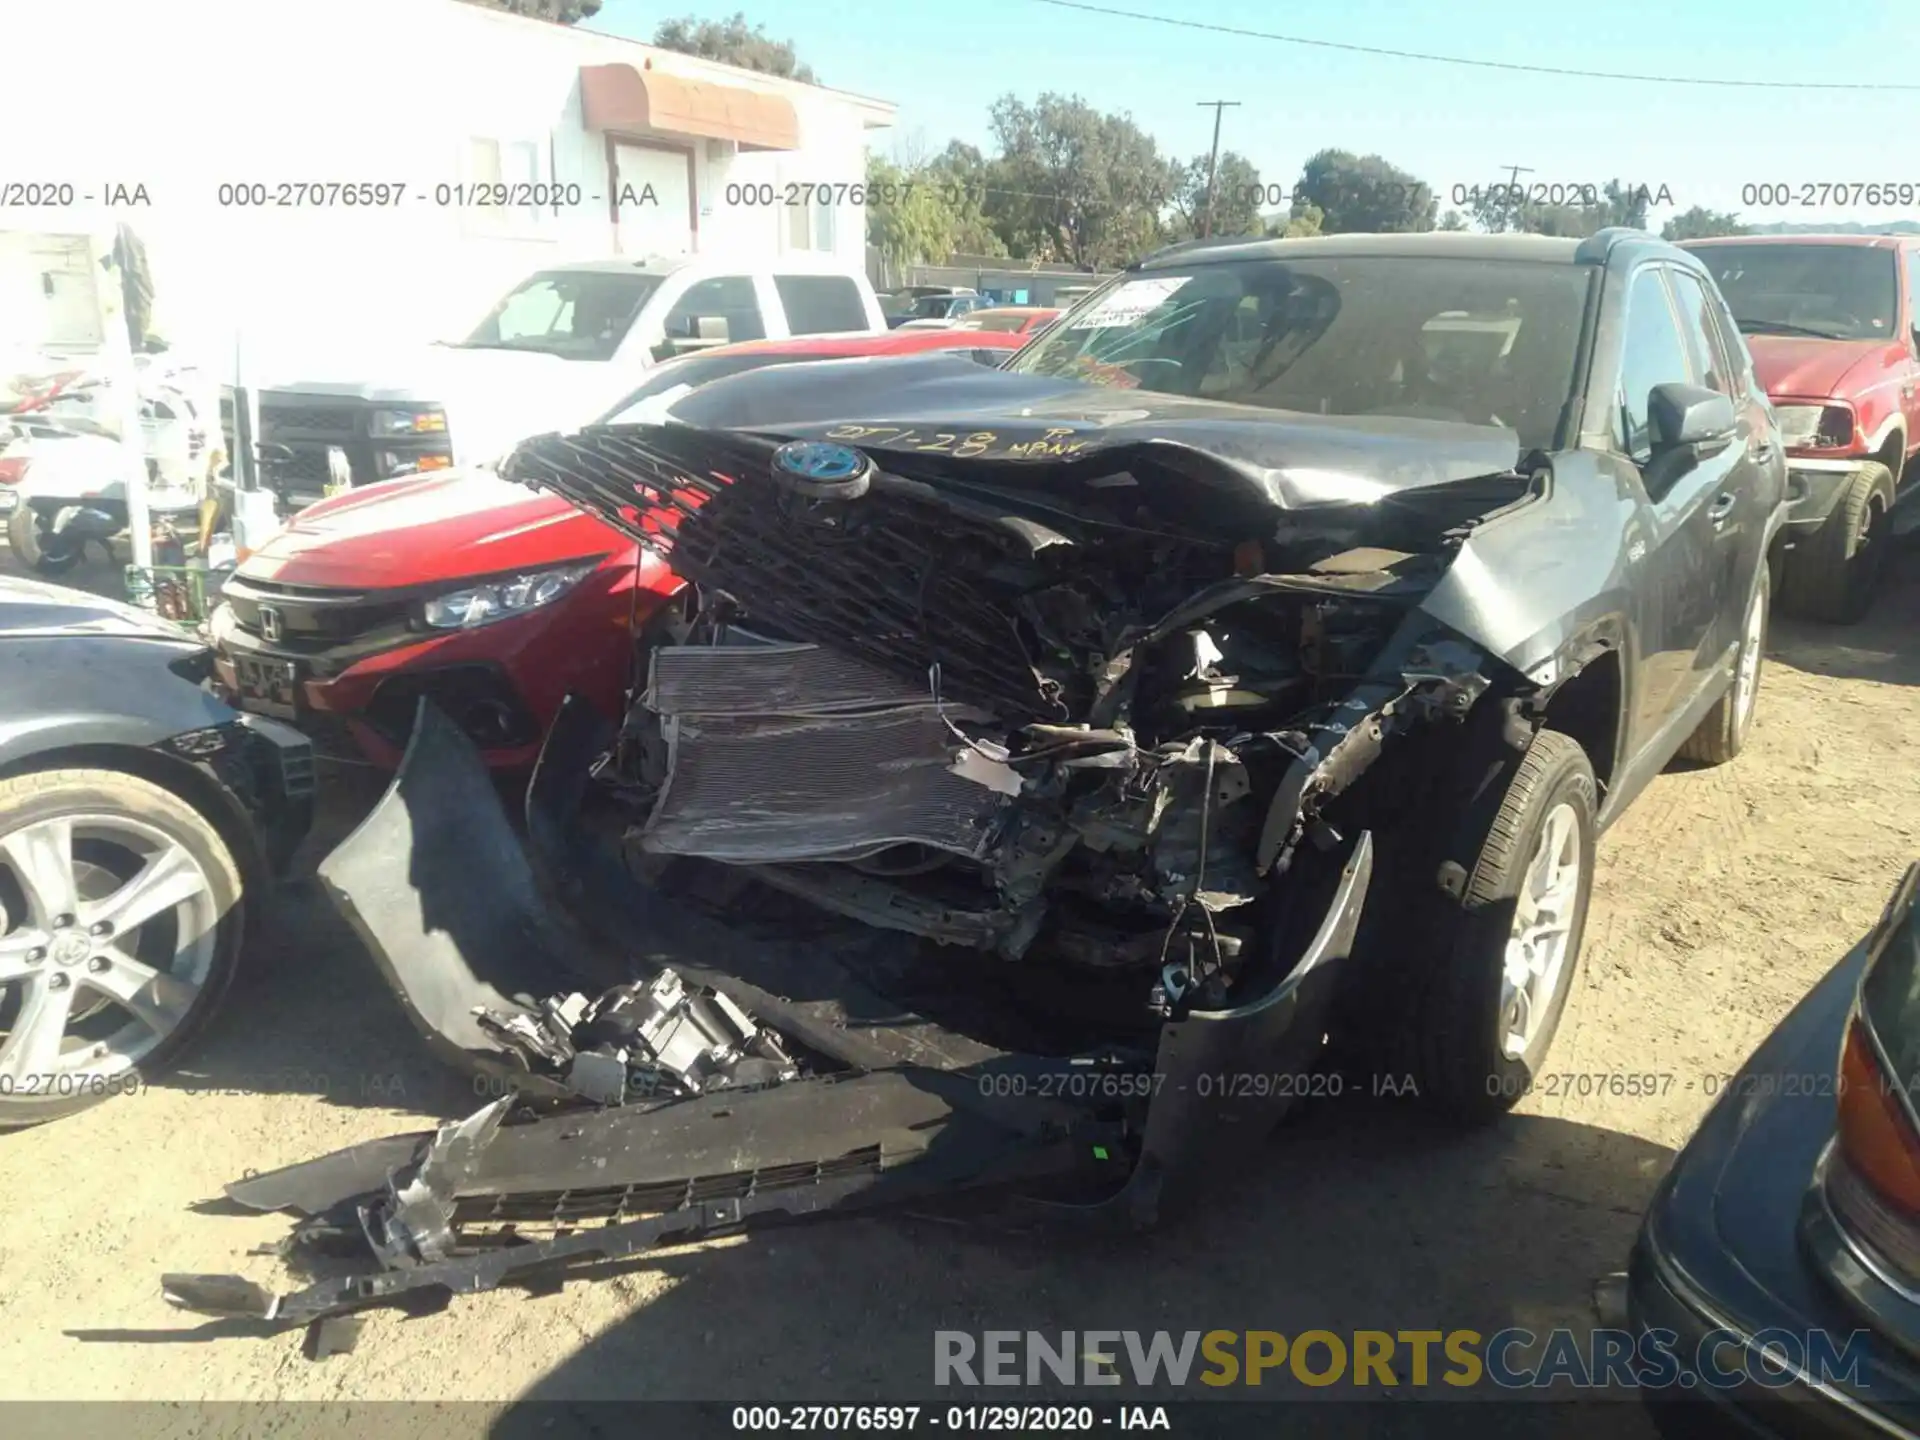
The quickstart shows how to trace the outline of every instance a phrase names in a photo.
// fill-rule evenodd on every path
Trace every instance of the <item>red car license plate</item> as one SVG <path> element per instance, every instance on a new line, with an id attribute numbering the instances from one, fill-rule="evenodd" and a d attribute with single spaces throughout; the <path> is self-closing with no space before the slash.
<path id="1" fill-rule="evenodd" d="M 297 718 L 300 698 L 300 681 L 299 668 L 296 662 L 235 655 L 232 659 L 241 708 L 285 719 Z"/>

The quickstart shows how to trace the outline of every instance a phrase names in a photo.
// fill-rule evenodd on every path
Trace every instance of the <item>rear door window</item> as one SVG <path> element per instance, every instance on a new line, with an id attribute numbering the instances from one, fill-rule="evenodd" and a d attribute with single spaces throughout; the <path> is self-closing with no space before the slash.
<path id="1" fill-rule="evenodd" d="M 1706 291 L 1695 276 L 1677 268 L 1669 271 L 1678 305 L 1682 329 L 1695 370 L 1703 385 L 1729 397 L 1735 393 L 1733 378 L 1736 371 L 1712 316 Z"/>
<path id="2" fill-rule="evenodd" d="M 775 287 L 786 316 L 790 333 L 796 335 L 862 332 L 869 328 L 868 315 L 858 286 L 853 279 L 841 276 L 777 274 L 774 278 Z"/>

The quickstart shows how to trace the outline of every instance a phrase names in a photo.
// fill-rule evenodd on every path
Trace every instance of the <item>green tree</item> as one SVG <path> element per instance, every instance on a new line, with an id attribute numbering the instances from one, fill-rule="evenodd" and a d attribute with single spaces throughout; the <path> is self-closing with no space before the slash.
<path id="1" fill-rule="evenodd" d="M 1602 190 L 1600 209 L 1603 229 L 1609 226 L 1622 226 L 1644 230 L 1648 228 L 1648 211 L 1655 198 L 1649 187 L 1640 183 L 1624 183 L 1615 178 L 1607 182 Z"/>
<path id="2" fill-rule="evenodd" d="M 1649 207 L 1671 193 L 1663 187 L 1656 193 L 1650 186 L 1615 179 L 1596 190 L 1572 190 L 1572 201 L 1540 199 L 1542 192 L 1550 196 L 1567 193 L 1546 186 L 1530 191 L 1524 183 L 1512 191 L 1502 185 L 1476 192 L 1470 205 L 1475 219 L 1489 233 L 1516 232 L 1582 239 L 1604 228 L 1620 226 L 1646 230 Z"/>
<path id="3" fill-rule="evenodd" d="M 1167 204 L 1167 165 L 1154 142 L 1128 116 L 1100 113 L 1082 99 L 1049 92 L 1030 106 L 1009 93 L 994 103 L 990 111 L 992 132 L 1001 152 L 988 177 L 985 212 L 1011 254 L 1099 268 L 1125 264 L 1163 242 L 1160 214 Z"/>
<path id="4" fill-rule="evenodd" d="M 1706 207 L 1696 205 L 1668 220 L 1662 227 L 1661 236 L 1664 240 L 1675 241 L 1709 238 L 1716 236 L 1741 235 L 1749 233 L 1749 227 L 1741 223 L 1736 213 L 1713 211 Z"/>
<path id="5" fill-rule="evenodd" d="M 524 16 L 570 25 L 594 16 L 601 9 L 601 0 L 467 0 L 467 2 Z"/>
<path id="6" fill-rule="evenodd" d="M 1283 220 L 1277 219 L 1267 227 L 1267 234 L 1271 237 L 1287 239 L 1298 238 L 1307 238 L 1321 234 L 1324 216 L 1317 206 L 1308 205 L 1303 208 L 1296 205 L 1294 214 Z"/>
<path id="7" fill-rule="evenodd" d="M 1379 155 L 1359 156 L 1345 150 L 1325 149 L 1308 159 L 1296 188 L 1293 214 L 1300 215 L 1310 206 L 1323 212 L 1322 232 L 1329 234 L 1360 232 L 1405 233 L 1433 230 L 1438 202 L 1429 187 Z"/>
<path id="8" fill-rule="evenodd" d="M 1216 236 L 1259 235 L 1263 228 L 1259 210 L 1261 191 L 1259 171 L 1244 157 L 1233 151 L 1221 152 L 1214 173 L 1211 233 Z M 1175 161 L 1169 164 L 1167 191 L 1174 213 L 1169 232 L 1169 239 L 1195 238 L 1204 234 L 1207 205 L 1209 157 L 1201 154 L 1184 163 Z"/>
<path id="9" fill-rule="evenodd" d="M 1458 232 L 1470 229 L 1467 220 L 1458 210 L 1449 208 L 1440 218 L 1436 228 L 1441 231 L 1450 232 Z"/>
<path id="10" fill-rule="evenodd" d="M 737 12 L 725 21 L 702 20 L 692 16 L 661 21 L 650 42 L 658 47 L 806 83 L 815 83 L 816 76 L 810 67 L 799 61 L 791 41 L 775 41 L 766 34 L 763 26 L 749 27 L 743 13 Z"/>
<path id="11" fill-rule="evenodd" d="M 956 140 L 925 166 L 924 176 L 936 188 L 951 218 L 951 251 L 965 254 L 1003 256 L 1010 252 L 988 215 L 989 198 L 998 172 L 998 162 L 988 159 L 975 147 Z"/>
<path id="12" fill-rule="evenodd" d="M 867 168 L 868 195 L 866 203 L 867 243 L 875 247 L 889 264 L 897 266 L 920 263 L 942 263 L 953 250 L 951 217 L 935 187 L 916 182 L 919 177 L 882 157 L 870 153 Z"/>
<path id="13" fill-rule="evenodd" d="M 960 145 L 932 161 L 911 168 L 873 154 L 868 157 L 867 239 L 891 265 L 944 264 L 953 253 L 1006 255 L 1005 247 L 982 214 L 979 181 L 970 175 L 967 160 L 980 161 L 979 153 Z"/>

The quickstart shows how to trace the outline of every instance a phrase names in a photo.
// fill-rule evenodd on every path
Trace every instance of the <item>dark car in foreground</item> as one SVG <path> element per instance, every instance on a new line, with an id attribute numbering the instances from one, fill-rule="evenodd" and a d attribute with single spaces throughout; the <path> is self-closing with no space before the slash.
<path id="1" fill-rule="evenodd" d="M 209 691 L 210 652 L 181 631 L 130 607 L 45 583 L 0 577 L 0 1027 L 0 1130 L 56 1119 L 135 1088 L 176 1059 L 214 1010 L 230 983 L 262 896 L 310 827 L 315 771 L 309 742 L 287 726 L 234 712 Z"/>
<path id="2" fill-rule="evenodd" d="M 1653 1199 L 1633 1253 L 1627 1295 L 1629 1322 L 1642 1339 L 1666 1331 L 1665 1349 L 1683 1362 L 1653 1396 L 1655 1417 L 1666 1435 L 1900 1436 L 1920 1432 L 1920 1015 L 1920 865 L 1910 869 L 1873 930 L 1805 997 L 1732 1078 Z"/>
<path id="3" fill-rule="evenodd" d="M 1388 235 L 1187 247 L 1144 261 L 1088 297 L 999 370 L 928 358 L 830 362 L 719 379 L 679 401 L 670 424 L 605 425 L 522 443 L 502 476 L 561 494 L 664 557 L 689 588 L 639 636 L 648 683 L 617 726 L 570 702 L 555 719 L 529 791 L 523 853 L 473 748 L 425 705 L 393 788 L 320 869 L 322 883 L 432 1045 L 500 1087 L 500 1099 L 462 1122 L 234 1184 L 232 1200 L 302 1214 L 295 1244 L 355 1248 L 374 1269 L 278 1298 L 233 1277 L 169 1276 L 177 1304 L 286 1325 L 435 1288 L 463 1291 L 714 1230 L 969 1187 L 1016 1186 L 1076 1226 L 1140 1227 L 1222 1181 L 1325 1065 L 1327 1036 L 1439 1109 L 1483 1119 L 1511 1108 L 1543 1065 L 1574 979 L 1599 836 L 1675 754 L 1719 764 L 1742 750 L 1755 715 L 1769 591 L 1765 555 L 1784 514 L 1784 472 L 1770 409 L 1700 263 L 1636 231 L 1587 239 Z"/>

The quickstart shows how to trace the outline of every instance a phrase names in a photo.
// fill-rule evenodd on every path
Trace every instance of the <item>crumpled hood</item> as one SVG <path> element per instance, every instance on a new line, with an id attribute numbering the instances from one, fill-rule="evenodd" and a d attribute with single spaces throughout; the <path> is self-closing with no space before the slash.
<path id="1" fill-rule="evenodd" d="M 1770 396 L 1794 398 L 1844 397 L 1850 375 L 1863 366 L 1870 367 L 1877 357 L 1890 350 L 1897 356 L 1900 348 L 1883 341 L 1837 341 L 1794 336 L 1751 335 L 1746 338 L 1756 377 Z"/>
<path id="2" fill-rule="evenodd" d="M 0 576 L 0 637 L 108 635 L 166 641 L 189 649 L 198 648 L 196 643 L 175 626 L 129 604 L 66 587 L 14 576 Z"/>
<path id="3" fill-rule="evenodd" d="M 1331 417 L 1267 409 L 997 370 L 945 354 L 828 361 L 754 371 L 714 381 L 675 403 L 674 420 L 692 426 L 837 440 L 871 451 L 1058 465 L 1129 447 L 1152 446 L 1177 464 L 1177 446 L 1229 468 L 1270 505 L 1285 509 L 1371 502 L 1394 492 L 1509 472 L 1521 457 L 1518 436 L 1504 428 L 1392 417 Z"/>
<path id="4" fill-rule="evenodd" d="M 559 497 L 529 492 L 484 470 L 399 480 L 360 488 L 308 508 L 256 550 L 239 569 L 244 578 L 299 585 L 382 588 L 459 579 L 612 553 L 632 543 Z"/>

